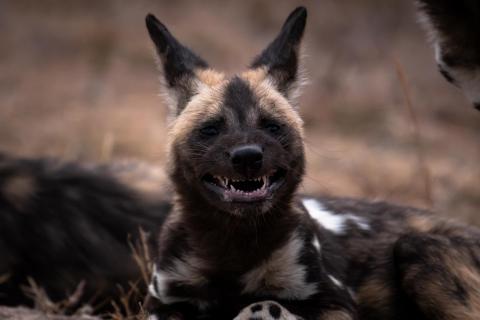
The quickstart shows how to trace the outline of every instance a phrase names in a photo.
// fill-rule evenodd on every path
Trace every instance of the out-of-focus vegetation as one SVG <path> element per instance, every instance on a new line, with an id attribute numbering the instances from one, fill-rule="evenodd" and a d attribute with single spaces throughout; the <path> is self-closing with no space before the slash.
<path id="1" fill-rule="evenodd" d="M 144 17 L 147 12 L 155 13 L 180 40 L 195 50 L 215 67 L 230 72 L 240 71 L 275 35 L 287 14 L 299 3 L 309 8 L 309 18 L 305 43 L 305 65 L 310 81 L 300 102 L 307 130 L 308 171 L 302 191 L 389 200 L 419 206 L 433 205 L 439 212 L 480 225 L 480 117 L 457 90 L 442 79 L 438 73 L 424 32 L 417 23 L 413 5 L 410 1 L 398 0 L 341 1 L 325 0 L 308 2 L 247 0 L 243 1 L 107 1 L 13 0 L 0 2 L 0 151 L 25 156 L 51 156 L 69 159 L 106 162 L 121 158 L 137 158 L 163 166 L 166 134 L 165 107 L 157 94 L 158 84 L 152 49 L 144 25 Z M 418 119 L 424 163 L 418 162 L 418 151 L 412 117 L 408 110 L 395 64 L 406 79 L 415 114 Z"/>

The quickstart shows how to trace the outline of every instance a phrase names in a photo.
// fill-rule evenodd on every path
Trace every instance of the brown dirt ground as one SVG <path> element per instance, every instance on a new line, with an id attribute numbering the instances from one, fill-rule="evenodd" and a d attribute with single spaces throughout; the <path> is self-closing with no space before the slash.
<path id="1" fill-rule="evenodd" d="M 153 12 L 183 41 L 218 68 L 230 72 L 240 71 L 276 33 L 287 14 L 299 3 L 309 8 L 309 21 L 305 41 L 306 65 L 310 81 L 301 100 L 301 111 L 306 122 L 308 159 L 308 173 L 301 191 L 388 200 L 423 207 L 431 205 L 441 213 L 480 225 L 480 166 L 480 114 L 474 111 L 455 88 L 446 83 L 437 72 L 431 48 L 425 40 L 424 32 L 416 22 L 413 5 L 405 0 L 283 1 L 219 1 L 114 1 L 9 0 L 0 2 L 0 150 L 23 156 L 47 156 L 98 162 L 129 158 L 138 159 L 161 165 L 164 160 L 165 128 L 165 107 L 157 93 L 158 85 L 152 50 L 144 25 L 144 15 Z M 414 110 L 419 122 L 425 165 L 419 164 L 412 119 L 405 104 L 402 88 L 395 69 L 396 60 L 407 79 Z"/>

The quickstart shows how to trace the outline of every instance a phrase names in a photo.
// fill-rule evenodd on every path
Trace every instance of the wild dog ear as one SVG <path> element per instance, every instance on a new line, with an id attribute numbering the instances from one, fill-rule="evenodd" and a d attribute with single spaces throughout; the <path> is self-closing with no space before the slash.
<path id="1" fill-rule="evenodd" d="M 154 43 L 161 62 L 163 73 L 163 86 L 169 99 L 169 103 L 174 115 L 179 115 L 191 98 L 197 93 L 200 82 L 196 76 L 195 71 L 205 69 L 209 66 L 205 61 L 179 42 L 159 20 L 152 14 L 146 15 L 146 24 L 150 37 Z"/>
<path id="2" fill-rule="evenodd" d="M 260 55 L 256 57 L 251 65 L 251 68 L 266 68 L 268 76 L 280 92 L 288 99 L 294 99 L 302 81 L 299 68 L 300 43 L 304 32 L 307 16 L 307 11 L 305 7 L 298 7 L 290 14 L 283 25 L 279 35 L 263 51 Z"/>

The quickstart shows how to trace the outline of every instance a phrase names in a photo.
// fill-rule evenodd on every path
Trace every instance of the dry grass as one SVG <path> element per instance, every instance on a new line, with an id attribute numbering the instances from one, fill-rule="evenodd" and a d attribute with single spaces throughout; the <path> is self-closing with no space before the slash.
<path id="1" fill-rule="evenodd" d="M 133 258 L 138 267 L 141 272 L 142 277 L 138 281 L 129 283 L 127 288 L 118 285 L 119 299 L 110 301 L 113 312 L 102 316 L 113 320 L 146 320 L 149 316 L 142 306 L 147 296 L 147 288 L 151 278 L 153 265 L 149 243 L 149 234 L 140 228 L 139 233 L 139 239 L 133 242 L 130 240 L 129 242 Z M 75 317 L 82 317 L 94 314 L 96 308 L 89 305 L 80 304 L 80 299 L 84 298 L 83 295 L 84 282 L 79 283 L 75 291 L 62 301 L 53 301 L 48 295 L 42 287 L 38 285 L 34 279 L 28 278 L 28 284 L 22 288 L 25 295 L 33 301 L 35 310 L 40 311 L 44 316 L 53 315 L 69 315 Z M 5 275 L 0 278 L 0 283 L 7 281 L 9 276 Z"/>
<path id="2" fill-rule="evenodd" d="M 84 282 L 79 283 L 75 291 L 63 300 L 56 302 L 51 300 L 45 290 L 36 283 L 34 279 L 28 277 L 28 285 L 22 288 L 26 296 L 30 298 L 34 303 L 34 309 L 38 310 L 47 315 L 64 315 L 66 314 L 78 316 L 82 316 L 91 315 L 93 311 L 92 308 L 87 305 L 78 305 L 83 294 Z"/>
<path id="3" fill-rule="evenodd" d="M 151 250 L 150 246 L 148 244 L 149 235 L 144 230 L 140 229 L 139 232 L 140 237 L 135 243 L 129 242 L 133 258 L 141 273 L 142 277 L 139 281 L 129 284 L 129 288 L 126 290 L 123 288 L 119 287 L 120 293 L 120 302 L 112 301 L 112 305 L 114 310 L 108 317 L 114 320 L 144 320 L 148 318 L 148 315 L 143 308 L 143 304 L 147 296 L 146 288 L 147 288 L 153 273 L 153 264 Z"/>
<path id="4" fill-rule="evenodd" d="M 418 171 L 423 178 L 424 188 L 425 205 L 430 208 L 434 207 L 433 199 L 432 182 L 430 170 L 427 163 L 425 151 L 425 147 L 423 145 L 423 139 L 421 131 L 421 127 L 415 110 L 413 104 L 411 96 L 411 90 L 408 84 L 404 69 L 396 59 L 394 61 L 396 69 L 405 99 L 405 103 L 413 128 L 413 132 L 418 162 Z"/>

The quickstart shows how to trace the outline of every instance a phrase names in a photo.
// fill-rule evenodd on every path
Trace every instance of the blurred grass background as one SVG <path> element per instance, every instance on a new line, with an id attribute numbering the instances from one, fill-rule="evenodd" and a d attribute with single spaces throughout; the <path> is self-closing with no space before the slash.
<path id="1" fill-rule="evenodd" d="M 423 31 L 417 23 L 413 3 L 403 0 L 321 0 L 309 2 L 291 1 L 228 0 L 182 1 L 2 0 L 0 7 L 0 151 L 28 157 L 48 156 L 94 162 L 104 162 L 127 158 L 144 160 L 161 166 L 164 162 L 166 108 L 158 94 L 158 84 L 152 48 L 144 26 L 146 12 L 155 13 L 182 42 L 191 47 L 215 67 L 228 72 L 240 71 L 275 36 L 288 13 L 297 5 L 307 5 L 309 18 L 305 40 L 306 66 L 310 81 L 301 100 L 301 112 L 306 120 L 308 168 L 302 192 L 383 199 L 423 207 L 431 206 L 442 213 L 480 226 L 480 114 L 474 111 L 459 92 L 438 75 L 430 47 Z M 425 155 L 424 163 L 420 165 L 412 117 L 409 113 L 394 61 L 405 76 L 422 137 L 422 150 Z M 430 187 L 425 190 L 426 176 Z"/>

